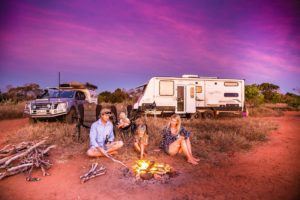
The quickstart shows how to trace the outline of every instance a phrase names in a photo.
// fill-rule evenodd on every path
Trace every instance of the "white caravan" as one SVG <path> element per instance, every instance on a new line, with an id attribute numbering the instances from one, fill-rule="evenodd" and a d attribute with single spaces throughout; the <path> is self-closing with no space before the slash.
<path id="1" fill-rule="evenodd" d="M 234 79 L 221 79 L 214 77 L 199 77 L 196 75 L 184 75 L 181 77 L 154 77 L 150 79 L 148 83 L 139 87 L 142 88 L 143 93 L 142 94 L 134 105 L 133 109 L 136 111 L 160 115 L 160 114 L 175 113 L 183 115 L 198 117 L 201 115 L 206 118 L 212 118 L 222 112 L 226 112 L 241 113 L 244 109 L 245 94 L 244 93 L 244 80 Z"/>

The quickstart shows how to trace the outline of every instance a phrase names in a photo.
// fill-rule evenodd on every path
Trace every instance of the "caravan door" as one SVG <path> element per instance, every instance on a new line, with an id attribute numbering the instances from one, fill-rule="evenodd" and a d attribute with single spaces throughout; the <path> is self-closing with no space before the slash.
<path id="1" fill-rule="evenodd" d="M 195 89 L 195 85 L 191 85 L 193 84 L 185 86 L 187 87 L 186 94 L 186 113 L 195 113 L 196 111 L 196 103 L 195 98 L 196 100 Z"/>
<path id="2" fill-rule="evenodd" d="M 177 88 L 177 100 L 176 113 L 184 113 L 185 111 L 185 86 L 178 85 Z"/>

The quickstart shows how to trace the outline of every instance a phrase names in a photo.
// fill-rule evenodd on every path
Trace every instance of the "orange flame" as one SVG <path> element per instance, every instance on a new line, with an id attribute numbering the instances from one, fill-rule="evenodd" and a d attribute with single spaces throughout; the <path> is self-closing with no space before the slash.
<path id="1" fill-rule="evenodd" d="M 138 160 L 134 166 L 133 165 L 133 170 L 137 176 L 138 175 L 145 173 L 160 174 L 165 174 L 171 171 L 172 169 L 168 164 L 158 163 L 153 162 L 155 161 L 142 160 Z"/>

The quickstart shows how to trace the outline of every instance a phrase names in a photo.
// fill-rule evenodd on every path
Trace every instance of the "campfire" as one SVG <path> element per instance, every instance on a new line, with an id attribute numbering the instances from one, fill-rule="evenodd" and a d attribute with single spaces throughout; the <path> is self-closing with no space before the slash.
<path id="1" fill-rule="evenodd" d="M 153 179 L 159 180 L 162 178 L 166 176 L 169 177 L 173 177 L 178 174 L 177 173 L 170 165 L 162 163 L 158 163 L 154 161 L 144 160 L 138 160 L 134 166 L 133 165 L 133 170 L 136 177 L 136 179 L 151 180 L 149 179 L 155 178 Z"/>

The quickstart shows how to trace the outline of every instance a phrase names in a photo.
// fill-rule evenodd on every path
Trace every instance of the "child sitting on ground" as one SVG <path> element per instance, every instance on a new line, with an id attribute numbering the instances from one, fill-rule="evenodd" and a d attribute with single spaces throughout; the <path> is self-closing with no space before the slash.
<path id="1" fill-rule="evenodd" d="M 146 154 L 146 150 L 145 149 L 148 144 L 148 140 L 149 136 L 148 137 L 146 125 L 142 124 L 137 127 L 135 138 L 134 146 L 135 150 L 139 152 L 140 154 L 140 159 L 143 159 Z"/>
<path id="2" fill-rule="evenodd" d="M 120 118 L 118 125 L 116 126 L 120 129 L 122 129 L 128 127 L 130 125 L 130 121 L 127 117 L 125 113 L 126 112 L 121 112 L 119 115 L 119 120 Z"/>

